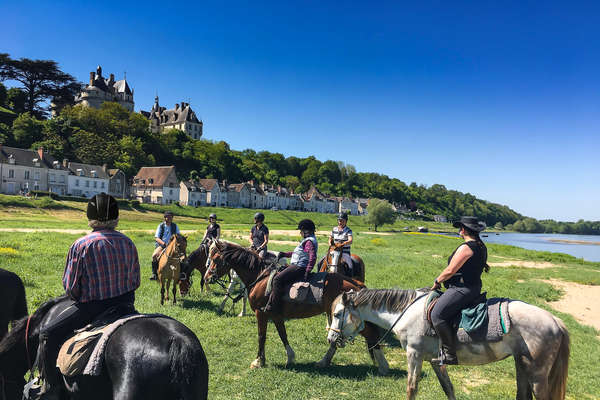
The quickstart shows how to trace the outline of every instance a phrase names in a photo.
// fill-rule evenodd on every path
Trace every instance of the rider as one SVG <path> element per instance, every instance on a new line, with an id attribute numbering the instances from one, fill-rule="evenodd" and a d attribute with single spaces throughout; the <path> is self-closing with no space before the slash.
<path id="1" fill-rule="evenodd" d="M 346 212 L 340 212 L 338 215 L 338 226 L 333 228 L 329 239 L 329 245 L 331 246 L 335 245 L 336 249 L 342 248 L 342 260 L 345 262 L 349 269 L 349 275 L 353 276 L 353 262 L 351 256 L 351 245 L 353 241 L 352 230 L 347 226 L 348 216 Z"/>
<path id="2" fill-rule="evenodd" d="M 307 280 L 309 275 L 315 264 L 317 256 L 318 244 L 315 234 L 315 225 L 313 221 L 309 219 L 303 219 L 298 225 L 302 238 L 298 246 L 291 252 L 284 253 L 284 252 L 279 253 L 278 258 L 285 257 L 291 257 L 290 264 L 281 272 L 274 277 L 272 283 L 272 291 L 267 304 L 264 309 L 265 312 L 272 312 L 277 313 L 281 310 L 280 300 L 283 294 L 283 291 L 286 284 L 297 281 L 301 279 Z"/>
<path id="3" fill-rule="evenodd" d="M 93 229 L 91 233 L 75 241 L 69 249 L 63 279 L 63 286 L 67 295 L 74 301 L 54 319 L 50 321 L 41 329 L 38 353 L 40 374 L 44 381 L 42 389 L 43 399 L 59 399 L 62 380 L 56 365 L 56 361 L 61 344 L 77 329 L 82 328 L 108 309 L 122 304 L 133 308 L 135 297 L 134 291 L 140 286 L 140 269 L 137 250 L 131 239 L 116 230 L 119 211 L 117 201 L 111 196 L 101 192 L 90 199 L 87 208 L 88 225 Z"/>
<path id="4" fill-rule="evenodd" d="M 440 289 L 442 282 L 447 290 L 442 294 L 431 313 L 432 323 L 441 341 L 440 357 L 432 359 L 433 363 L 456 365 L 458 361 L 456 354 L 456 338 L 451 321 L 461 310 L 472 302 L 480 295 L 482 284 L 481 275 L 484 270 L 488 273 L 489 269 L 487 262 L 487 248 L 479 236 L 479 232 L 485 229 L 485 224 L 474 217 L 464 216 L 459 220 L 454 222 L 453 226 L 459 228 L 458 234 L 465 240 L 448 258 L 448 265 L 435 280 L 432 290 Z"/>
<path id="5" fill-rule="evenodd" d="M 255 225 L 252 227 L 251 231 L 250 240 L 252 249 L 258 252 L 259 257 L 264 258 L 267 252 L 267 246 L 269 234 L 269 230 L 264 223 L 264 214 L 258 211 L 254 216 Z"/>
<path id="6" fill-rule="evenodd" d="M 155 235 L 155 249 L 152 255 L 152 273 L 150 280 L 157 280 L 157 275 L 159 263 L 159 258 L 169 242 L 169 241 L 173 233 L 180 233 L 178 226 L 173 221 L 174 214 L 170 211 L 166 211 L 164 214 L 164 221 L 158 225 Z"/>
<path id="7" fill-rule="evenodd" d="M 213 213 L 209 215 L 209 224 L 206 229 L 204 236 L 202 240 L 202 243 L 206 242 L 205 241 L 214 239 L 219 240 L 220 238 L 220 225 L 216 223 L 217 218 L 216 214 Z"/>

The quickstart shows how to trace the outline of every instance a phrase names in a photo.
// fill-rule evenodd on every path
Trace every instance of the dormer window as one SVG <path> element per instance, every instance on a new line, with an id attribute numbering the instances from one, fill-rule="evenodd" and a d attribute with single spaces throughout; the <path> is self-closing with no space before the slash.
<path id="1" fill-rule="evenodd" d="M 13 154 L 10 154 L 8 157 L 9 164 L 15 164 L 15 159 Z"/>
<path id="2" fill-rule="evenodd" d="M 153 184 L 154 182 L 153 178 L 149 178 L 148 180 L 148 184 Z"/>
<path id="3" fill-rule="evenodd" d="M 38 167 L 40 166 L 40 162 L 38 158 L 35 158 L 31 161 L 33 161 L 34 166 Z"/>
<path id="4" fill-rule="evenodd" d="M 56 169 L 60 169 L 60 165 L 59 161 L 55 161 L 57 160 L 53 161 L 53 168 Z"/>
<path id="5" fill-rule="evenodd" d="M 84 176 L 83 169 L 79 168 L 76 171 L 78 176 Z"/>
<path id="6" fill-rule="evenodd" d="M 96 170 L 92 170 L 91 173 L 91 177 L 96 178 L 97 178 L 97 174 Z"/>

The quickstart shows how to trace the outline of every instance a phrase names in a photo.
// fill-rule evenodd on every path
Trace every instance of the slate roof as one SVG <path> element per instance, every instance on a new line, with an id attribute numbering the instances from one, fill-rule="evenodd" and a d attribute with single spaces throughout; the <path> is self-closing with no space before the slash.
<path id="1" fill-rule="evenodd" d="M 143 184 L 147 187 L 160 188 L 164 186 L 168 186 L 169 183 L 178 184 L 175 176 L 175 166 L 160 166 L 158 167 L 142 167 L 134 177 L 134 186 Z M 168 180 L 171 176 L 171 181 Z"/>
<path id="2" fill-rule="evenodd" d="M 199 179 L 198 181 L 207 191 L 211 191 L 214 187 L 216 184 L 218 187 L 218 180 L 216 179 Z"/>
<path id="3" fill-rule="evenodd" d="M 150 119 L 152 123 L 159 125 L 167 125 L 185 123 L 183 122 L 201 123 L 188 103 L 183 102 L 179 104 L 179 102 L 173 109 L 167 109 L 164 107 L 160 107 L 158 101 L 158 97 L 156 97 L 155 102 L 150 112 L 140 111 L 144 116 Z"/>
<path id="4" fill-rule="evenodd" d="M 31 167 L 35 167 L 33 160 L 36 159 L 40 160 L 40 156 L 37 150 L 33 150 L 16 148 L 0 145 L 0 163 L 9 164 L 9 159 L 12 155 L 15 161 L 15 165 Z M 40 161 L 40 168 L 46 168 L 53 169 L 53 162 L 58 161 L 47 152 L 43 151 L 43 157 Z M 58 169 L 64 169 L 61 164 L 59 164 L 60 168 Z"/>
<path id="5" fill-rule="evenodd" d="M 205 189 L 199 182 L 195 182 L 190 180 L 182 181 L 183 185 L 184 184 L 188 191 L 192 191 L 201 192 L 205 191 Z"/>
<path id="6" fill-rule="evenodd" d="M 80 168 L 83 173 L 82 177 L 83 176 L 88 177 L 92 177 L 92 171 L 96 171 L 96 178 L 105 179 L 109 179 L 110 177 L 106 171 L 99 165 L 95 165 L 73 162 L 69 162 L 68 165 L 69 172 L 74 175 L 79 175 L 78 171 Z"/>
<path id="7" fill-rule="evenodd" d="M 228 186 L 228 189 L 230 189 L 237 192 L 241 192 L 243 189 L 243 188 L 247 186 L 245 183 L 240 183 L 238 184 L 232 184 Z"/>

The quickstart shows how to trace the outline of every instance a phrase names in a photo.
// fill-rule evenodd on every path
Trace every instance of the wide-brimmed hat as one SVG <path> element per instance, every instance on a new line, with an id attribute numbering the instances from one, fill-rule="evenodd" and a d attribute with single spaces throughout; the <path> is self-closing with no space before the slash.
<path id="1" fill-rule="evenodd" d="M 87 208 L 87 216 L 89 220 L 96 220 L 104 222 L 111 220 L 117 219 L 119 215 L 118 203 L 114 197 L 103 192 L 90 198 Z"/>
<path id="2" fill-rule="evenodd" d="M 480 221 L 475 217 L 469 216 L 463 216 L 457 221 L 453 221 L 453 226 L 457 228 L 463 226 L 473 231 L 478 232 L 482 231 L 486 228 L 486 224 L 484 222 Z"/>

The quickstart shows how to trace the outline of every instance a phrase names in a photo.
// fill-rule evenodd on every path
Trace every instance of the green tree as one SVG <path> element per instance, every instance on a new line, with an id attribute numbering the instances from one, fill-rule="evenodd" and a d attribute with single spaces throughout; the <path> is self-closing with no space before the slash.
<path id="1" fill-rule="evenodd" d="M 396 219 L 396 214 L 393 208 L 390 203 L 386 200 L 374 199 L 370 199 L 367 208 L 367 215 L 366 219 L 367 223 L 374 226 L 375 232 L 379 226 L 386 224 L 393 224 Z"/>
<path id="2" fill-rule="evenodd" d="M 12 127 L 13 135 L 16 147 L 28 149 L 32 147 L 33 143 L 44 139 L 43 133 L 43 122 L 36 119 L 28 112 L 26 112 L 15 119 Z"/>
<path id="3" fill-rule="evenodd" d="M 6 101 L 5 103 L 8 108 L 12 109 L 15 113 L 20 114 L 25 113 L 26 109 L 25 105 L 27 100 L 27 94 L 22 90 L 18 88 L 10 88 L 7 92 Z"/>
<path id="4" fill-rule="evenodd" d="M 502 230 L 504 228 L 503 223 L 499 221 L 500 222 L 497 222 L 494 226 L 494 228 L 498 230 Z"/>
<path id="5" fill-rule="evenodd" d="M 0 84 L 0 106 L 6 106 L 7 95 L 7 91 L 6 86 L 4 86 L 1 82 Z"/>

